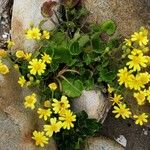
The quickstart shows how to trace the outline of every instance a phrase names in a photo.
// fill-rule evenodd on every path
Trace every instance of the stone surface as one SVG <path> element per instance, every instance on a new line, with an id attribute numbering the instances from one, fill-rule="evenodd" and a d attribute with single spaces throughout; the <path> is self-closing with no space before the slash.
<path id="1" fill-rule="evenodd" d="M 16 45 L 15 45 L 14 49 L 24 49 L 27 51 L 33 51 L 33 47 L 35 46 L 33 41 L 29 40 L 26 40 L 24 35 L 24 31 L 29 28 L 29 24 L 32 22 L 33 22 L 35 26 L 39 26 L 38 25 L 43 18 L 41 14 L 41 8 L 42 4 L 47 0 L 14 0 L 13 10 L 12 19 L 12 40 L 15 41 Z M 55 26 L 54 25 L 49 19 L 49 22 L 48 20 L 43 28 L 50 30 L 51 29 Z M 52 18 L 55 20 L 56 20 L 56 18 Z M 59 0 L 54 0 L 57 1 Z"/>
<path id="2" fill-rule="evenodd" d="M 101 136 L 100 137 L 96 137 L 90 138 L 87 140 L 87 144 L 86 145 L 85 150 L 125 150 L 123 147 L 116 142 L 112 140 L 105 138 Z"/>
<path id="3" fill-rule="evenodd" d="M 83 93 L 80 98 L 75 99 L 71 102 L 73 102 L 73 109 L 75 112 L 79 112 L 83 110 L 85 110 L 89 116 L 90 118 L 94 118 L 99 120 L 103 118 L 105 118 L 104 113 L 106 116 L 108 109 L 107 111 L 108 101 L 103 95 L 100 91 L 96 90 L 92 90 L 90 91 L 83 91 Z"/>
<path id="4" fill-rule="evenodd" d="M 89 22 L 97 22 L 101 23 L 103 21 L 107 19 L 111 19 L 115 21 L 117 24 L 117 31 L 124 36 L 128 35 L 133 32 L 137 30 L 140 27 L 144 25 L 150 29 L 150 1 L 148 0 L 82 0 L 82 1 L 86 7 L 90 12 Z"/>

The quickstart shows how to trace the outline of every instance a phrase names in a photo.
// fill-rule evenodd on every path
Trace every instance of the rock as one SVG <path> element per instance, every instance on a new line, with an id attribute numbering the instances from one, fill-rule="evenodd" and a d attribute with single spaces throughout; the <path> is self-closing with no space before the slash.
<path id="1" fill-rule="evenodd" d="M 99 120 L 103 118 L 103 120 L 106 116 L 109 109 L 108 108 L 108 103 L 109 105 L 108 101 L 103 95 L 100 91 L 92 90 L 90 91 L 83 91 L 83 93 L 80 98 L 75 99 L 72 101 L 73 109 L 75 112 L 79 112 L 83 110 L 85 110 L 87 113 L 89 117 L 90 118 L 94 118 L 98 120 Z"/>
<path id="2" fill-rule="evenodd" d="M 33 51 L 34 45 L 35 47 L 35 42 L 30 40 L 26 40 L 24 35 L 25 35 L 24 31 L 29 28 L 29 25 L 32 21 L 36 27 L 39 23 L 44 19 L 42 15 L 41 14 L 41 8 L 42 4 L 47 0 L 14 0 L 13 10 L 12 19 L 12 39 L 15 43 L 16 44 L 14 48 L 15 49 L 24 49 L 27 51 Z M 54 26 L 54 25 L 50 20 L 46 22 L 44 27 L 42 27 L 49 30 L 55 27 Z M 56 22 L 56 18 L 53 17 L 53 18 Z M 54 1 L 58 1 L 60 0 L 56 0 Z"/>
<path id="3" fill-rule="evenodd" d="M 114 141 L 101 136 L 99 137 L 93 137 L 88 139 L 87 142 L 86 147 L 85 145 L 85 150 L 125 150 L 123 147 L 116 142 Z"/>
<path id="4" fill-rule="evenodd" d="M 150 1 L 148 0 L 137 1 L 137 0 L 94 0 L 82 0 L 82 2 L 85 6 L 90 12 L 89 21 L 91 22 L 95 22 L 102 23 L 100 22 L 107 20 L 105 19 L 110 19 L 114 20 L 117 24 L 117 30 L 120 35 L 120 33 L 125 36 L 129 35 L 140 28 L 141 26 L 145 26 L 149 28 L 150 30 L 149 22 L 150 24 Z"/>

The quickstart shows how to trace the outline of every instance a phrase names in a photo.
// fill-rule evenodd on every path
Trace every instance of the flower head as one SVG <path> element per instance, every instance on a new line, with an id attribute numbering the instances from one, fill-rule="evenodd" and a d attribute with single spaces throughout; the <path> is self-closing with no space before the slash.
<path id="1" fill-rule="evenodd" d="M 54 81 L 53 83 L 51 83 L 48 85 L 51 90 L 54 91 L 57 89 L 57 85 Z"/>
<path id="2" fill-rule="evenodd" d="M 113 102 L 113 105 L 118 104 L 121 102 L 119 101 L 123 99 L 124 98 L 120 95 L 114 94 L 114 97 L 111 97 L 111 101 Z"/>
<path id="3" fill-rule="evenodd" d="M 33 134 L 32 140 L 33 138 L 35 141 L 35 143 L 38 147 L 38 145 L 42 147 L 44 147 L 44 144 L 48 144 L 48 140 L 49 140 L 44 134 L 44 132 L 40 132 L 34 131 Z"/>
<path id="4" fill-rule="evenodd" d="M 116 113 L 117 113 L 115 117 L 115 118 L 119 118 L 120 116 L 124 119 L 129 118 L 129 117 L 131 114 L 130 110 L 128 110 L 130 109 L 126 107 L 126 104 L 119 104 L 118 106 L 114 106 L 114 110 L 111 112 Z"/>
<path id="5" fill-rule="evenodd" d="M 31 39 L 40 40 L 41 36 L 40 29 L 36 27 L 32 27 L 34 28 L 27 30 L 26 34 L 26 38 L 29 39 Z"/>
<path id="6" fill-rule="evenodd" d="M 61 121 L 57 121 L 57 119 L 55 118 L 51 118 L 50 121 L 50 125 L 44 125 L 44 131 L 45 131 L 47 136 L 51 137 L 53 134 L 54 133 L 55 133 L 59 132 L 62 127 L 62 122 Z"/>
<path id="7" fill-rule="evenodd" d="M 38 74 L 39 75 L 43 74 L 45 72 L 46 66 L 44 62 L 40 59 L 41 60 L 36 59 L 32 59 L 29 63 L 30 65 L 27 67 L 30 69 L 30 73 L 34 75 Z"/>
<path id="8" fill-rule="evenodd" d="M 36 94 L 34 93 L 31 95 L 29 95 L 25 97 L 25 101 L 24 104 L 25 108 L 29 108 L 34 109 L 35 108 L 35 104 L 37 100 L 36 99 Z"/>
<path id="9" fill-rule="evenodd" d="M 63 128 L 66 129 L 71 130 L 69 129 L 74 127 L 73 121 L 74 123 L 76 120 L 76 115 L 73 115 L 73 112 L 69 111 L 71 110 L 66 110 L 64 115 L 58 118 L 62 121 L 63 121 Z"/>
<path id="10" fill-rule="evenodd" d="M 135 124 L 138 124 L 142 126 L 143 124 L 148 122 L 147 117 L 148 119 L 148 115 L 147 115 L 144 113 L 140 114 L 142 115 L 134 115 L 133 117 L 136 119 Z"/>
<path id="11" fill-rule="evenodd" d="M 7 39 L 7 47 L 8 49 L 12 48 L 15 44 L 14 42 L 9 39 L 8 41 Z"/>
<path id="12" fill-rule="evenodd" d="M 3 49 L 0 49 L 0 57 L 6 57 L 7 56 L 7 52 Z"/>
<path id="13" fill-rule="evenodd" d="M 146 95 L 146 91 L 140 91 L 136 93 L 134 93 L 134 97 L 136 98 L 138 105 L 143 105 L 145 103 Z"/>
<path id="14" fill-rule="evenodd" d="M 21 78 L 20 76 L 18 82 L 21 86 L 22 87 L 25 85 L 26 81 L 24 77 L 25 76 L 21 76 Z"/>
<path id="15" fill-rule="evenodd" d="M 25 60 L 29 61 L 31 59 L 32 55 L 32 53 L 25 53 L 24 58 Z"/>
<path id="16" fill-rule="evenodd" d="M 50 109 L 46 109 L 38 108 L 37 114 L 38 112 L 40 120 L 42 118 L 44 118 L 45 122 L 48 118 L 49 117 L 50 117 L 52 113 Z"/>
<path id="17" fill-rule="evenodd" d="M 16 57 L 19 58 L 24 58 L 25 54 L 24 51 L 20 50 L 19 49 L 16 53 Z"/>
<path id="18" fill-rule="evenodd" d="M 5 64 L 1 63 L 1 60 L 0 63 L 0 74 L 5 74 L 9 73 L 9 69 L 8 68 Z"/>
<path id="19" fill-rule="evenodd" d="M 114 88 L 112 87 L 108 84 L 108 92 L 111 93 L 114 91 Z"/>
<path id="20" fill-rule="evenodd" d="M 45 52 L 43 56 L 42 54 L 42 58 L 43 62 L 50 64 L 52 62 L 52 58 L 47 54 Z"/>
<path id="21" fill-rule="evenodd" d="M 147 101 L 148 100 L 150 104 L 150 86 L 148 90 L 146 90 Z"/>
<path id="22" fill-rule="evenodd" d="M 125 39 L 125 42 L 124 40 L 125 45 L 130 47 L 132 45 L 132 41 L 129 39 Z"/>
<path id="23" fill-rule="evenodd" d="M 51 106 L 51 102 L 49 100 L 45 100 L 47 101 L 44 101 L 44 107 L 50 108 L 49 107 Z"/>
<path id="24" fill-rule="evenodd" d="M 59 101 L 55 99 L 53 99 L 53 103 L 52 104 L 54 112 L 55 113 L 60 113 L 61 111 L 65 111 L 64 110 L 69 108 L 70 106 L 69 102 L 66 96 L 62 96 L 60 101 Z"/>
<path id="25" fill-rule="evenodd" d="M 47 40 L 50 38 L 50 33 L 49 32 L 44 30 L 43 33 L 43 35 L 42 35 L 44 39 L 48 39 Z"/>

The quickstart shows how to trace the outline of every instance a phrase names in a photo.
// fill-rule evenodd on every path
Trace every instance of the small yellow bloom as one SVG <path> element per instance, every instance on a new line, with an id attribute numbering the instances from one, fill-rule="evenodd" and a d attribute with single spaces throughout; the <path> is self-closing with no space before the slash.
<path id="1" fill-rule="evenodd" d="M 125 45 L 130 47 L 132 45 L 132 41 L 129 39 L 125 39 Z"/>
<path id="2" fill-rule="evenodd" d="M 25 76 L 21 76 L 21 78 L 20 76 L 18 82 L 21 86 L 22 87 L 25 85 L 26 81 L 24 77 Z"/>
<path id="3" fill-rule="evenodd" d="M 148 119 L 148 115 L 145 114 L 145 113 L 141 113 L 143 114 L 137 116 L 137 115 L 132 116 L 136 119 L 135 124 L 138 124 L 142 126 L 143 124 L 148 122 L 147 117 Z"/>
<path id="4" fill-rule="evenodd" d="M 71 110 L 66 110 L 64 115 L 60 117 L 59 116 L 59 120 L 63 121 L 63 128 L 66 129 L 71 130 L 69 129 L 74 127 L 73 121 L 74 123 L 76 120 L 76 115 L 73 115 L 73 112 L 69 111 Z"/>
<path id="5" fill-rule="evenodd" d="M 19 49 L 16 53 L 16 57 L 19 58 L 24 58 L 25 56 L 25 55 L 24 51 L 20 50 Z"/>
<path id="6" fill-rule="evenodd" d="M 61 111 L 69 108 L 70 106 L 69 102 L 66 96 L 62 96 L 60 101 L 59 101 L 55 99 L 53 99 L 53 103 L 52 104 L 54 112 L 55 114 L 56 112 L 56 114 L 61 112 Z"/>
<path id="7" fill-rule="evenodd" d="M 36 146 L 39 146 L 44 147 L 44 144 L 48 144 L 48 140 L 49 140 L 44 134 L 44 132 L 40 132 L 34 131 L 33 134 L 32 140 L 33 138 L 35 141 Z"/>
<path id="8" fill-rule="evenodd" d="M 145 73 L 140 73 L 136 75 L 139 76 L 139 79 L 142 85 L 143 84 L 144 85 L 149 83 L 150 81 L 150 74 L 147 72 L 143 72 Z"/>
<path id="9" fill-rule="evenodd" d="M 57 88 L 57 84 L 53 82 L 54 83 L 51 83 L 48 85 L 51 90 L 55 91 Z"/>
<path id="10" fill-rule="evenodd" d="M 44 118 L 45 122 L 48 118 L 49 117 L 50 117 L 52 113 L 50 109 L 46 109 L 38 108 L 37 114 L 38 112 L 40 120 L 42 118 Z"/>
<path id="11" fill-rule="evenodd" d="M 41 60 L 36 59 L 32 59 L 29 63 L 30 65 L 27 67 L 30 69 L 30 73 L 34 75 L 38 74 L 39 75 L 43 74 L 45 72 L 46 66 L 44 62 L 40 59 Z"/>
<path id="12" fill-rule="evenodd" d="M 111 93 L 114 91 L 114 88 L 112 87 L 108 84 L 108 92 Z"/>
<path id="13" fill-rule="evenodd" d="M 47 101 L 44 101 L 44 107 L 50 108 L 49 107 L 51 106 L 51 102 L 49 100 L 45 100 Z"/>
<path id="14" fill-rule="evenodd" d="M 34 93 L 31 95 L 29 95 L 25 97 L 25 100 L 24 104 L 25 108 L 29 108 L 34 109 L 35 108 L 35 104 L 37 100 L 36 98 L 36 94 Z"/>
<path id="15" fill-rule="evenodd" d="M 122 100 L 124 98 L 120 95 L 114 94 L 114 97 L 111 97 L 111 101 L 113 102 L 113 105 L 121 103 L 120 100 Z"/>
<path id="16" fill-rule="evenodd" d="M 146 91 L 139 91 L 138 93 L 134 93 L 134 97 L 136 98 L 138 105 L 144 105 L 146 98 Z"/>
<path id="17" fill-rule="evenodd" d="M 18 64 L 14 64 L 13 66 L 15 69 L 19 69 L 19 68 Z"/>
<path id="18" fill-rule="evenodd" d="M 61 121 L 57 121 L 57 119 L 55 118 L 51 118 L 50 121 L 50 125 L 44 125 L 44 131 L 45 131 L 47 136 L 51 137 L 53 134 L 54 133 L 60 132 L 60 130 L 62 127 L 62 122 Z"/>
<path id="19" fill-rule="evenodd" d="M 12 48 L 15 44 L 14 42 L 9 39 L 7 42 L 7 47 L 8 49 Z"/>
<path id="20" fill-rule="evenodd" d="M 130 110 L 128 110 L 130 109 L 126 107 L 126 104 L 119 104 L 118 106 L 114 106 L 114 110 L 111 112 L 116 113 L 117 113 L 115 117 L 115 118 L 119 118 L 120 116 L 124 119 L 129 118 L 131 114 Z"/>
<path id="21" fill-rule="evenodd" d="M 31 39 L 40 40 L 41 36 L 40 29 L 36 27 L 33 27 L 33 28 L 26 31 L 26 37 L 27 39 Z"/>
<path id="22" fill-rule="evenodd" d="M 42 35 L 44 39 L 48 39 L 47 40 L 50 38 L 50 33 L 49 32 L 44 30 L 43 33 L 43 35 Z"/>
<path id="23" fill-rule="evenodd" d="M 42 58 L 43 62 L 50 64 L 52 62 L 52 58 L 47 54 L 45 52 L 43 56 L 42 54 Z"/>
<path id="24" fill-rule="evenodd" d="M 3 49 L 0 49 L 0 57 L 6 57 L 7 56 L 7 52 Z"/>
<path id="25" fill-rule="evenodd" d="M 150 104 L 150 86 L 148 90 L 146 90 L 147 99 L 149 102 Z"/>
<path id="26" fill-rule="evenodd" d="M 25 60 L 29 61 L 31 59 L 32 55 L 32 53 L 25 53 L 24 58 Z"/>
<path id="27" fill-rule="evenodd" d="M 1 63 L 1 60 L 0 63 L 0 74 L 5 74 L 9 73 L 9 71 L 8 67 L 4 64 Z"/>

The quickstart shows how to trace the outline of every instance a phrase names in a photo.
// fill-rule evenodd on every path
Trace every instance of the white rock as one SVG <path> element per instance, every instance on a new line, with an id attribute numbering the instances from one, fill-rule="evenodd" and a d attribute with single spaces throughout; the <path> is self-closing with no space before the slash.
<path id="1" fill-rule="evenodd" d="M 126 147 L 127 143 L 127 139 L 122 135 L 119 135 L 119 137 L 115 139 L 116 141 L 124 147 Z"/>
<path id="2" fill-rule="evenodd" d="M 12 19 L 12 39 L 15 43 L 15 49 L 24 49 L 29 51 L 33 51 L 33 47 L 35 46 L 35 42 L 28 40 L 25 39 L 24 32 L 28 27 L 29 29 L 29 25 L 32 21 L 36 27 L 37 26 L 43 18 L 41 14 L 41 8 L 42 4 L 47 0 L 14 0 L 13 10 Z M 47 29 L 51 30 L 50 29 L 54 28 L 54 24 L 49 20 L 45 25 L 44 28 Z M 58 1 L 60 0 L 56 0 L 54 1 Z M 56 20 L 55 17 L 54 20 Z"/>
<path id="3" fill-rule="evenodd" d="M 87 143 L 85 149 L 86 150 L 124 150 L 124 148 L 116 142 L 112 140 L 102 137 L 92 137 L 94 138 L 89 138 L 87 141 Z"/>
<path id="4" fill-rule="evenodd" d="M 105 116 L 107 113 L 107 106 L 108 102 L 101 92 L 100 91 L 92 90 L 90 91 L 83 91 L 83 93 L 80 98 L 74 99 L 73 102 L 73 109 L 75 112 L 79 112 L 83 110 L 85 110 L 87 113 L 89 117 L 90 118 L 94 118 L 98 120 L 102 119 L 105 112 Z"/>

